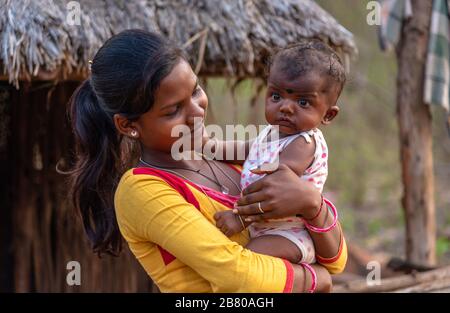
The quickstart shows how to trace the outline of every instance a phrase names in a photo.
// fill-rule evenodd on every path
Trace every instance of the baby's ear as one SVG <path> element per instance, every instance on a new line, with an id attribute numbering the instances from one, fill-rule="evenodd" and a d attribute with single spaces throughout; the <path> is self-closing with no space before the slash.
<path id="1" fill-rule="evenodd" d="M 330 123 L 331 123 L 332 120 L 338 115 L 339 111 L 339 107 L 334 105 L 335 106 L 331 106 L 327 111 L 322 120 L 322 124 L 326 125 Z"/>

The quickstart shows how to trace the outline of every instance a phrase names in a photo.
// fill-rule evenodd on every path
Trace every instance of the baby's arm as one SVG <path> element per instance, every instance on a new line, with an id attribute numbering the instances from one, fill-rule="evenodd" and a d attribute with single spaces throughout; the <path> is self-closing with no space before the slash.
<path id="1" fill-rule="evenodd" d="M 309 143 L 301 136 L 292 142 L 280 153 L 279 162 L 286 165 L 291 169 L 299 176 L 301 176 L 314 160 L 315 144 L 314 140 Z M 232 210 L 227 210 L 215 214 L 216 225 L 225 235 L 229 237 L 241 231 L 252 223 L 245 222 L 245 216 L 240 217 L 238 214 L 234 214 Z"/>
<path id="2" fill-rule="evenodd" d="M 249 153 L 250 148 L 253 140 L 249 140 L 245 141 L 239 140 L 224 141 L 216 139 L 209 139 L 205 141 L 203 146 L 204 154 L 213 158 L 214 159 L 235 164 L 243 164 Z"/>
<path id="3" fill-rule="evenodd" d="M 314 160 L 315 146 L 316 144 L 313 138 L 308 144 L 303 136 L 300 136 L 293 141 L 280 153 L 279 158 L 279 164 L 285 164 L 299 176 L 302 176 L 304 173 L 313 162 Z"/>

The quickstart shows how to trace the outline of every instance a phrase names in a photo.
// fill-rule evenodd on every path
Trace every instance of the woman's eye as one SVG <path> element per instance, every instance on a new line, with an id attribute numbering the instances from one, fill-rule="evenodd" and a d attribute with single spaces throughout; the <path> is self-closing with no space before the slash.
<path id="1" fill-rule="evenodd" d="M 299 101 L 298 99 L 298 104 L 302 107 L 307 107 L 309 106 L 309 102 L 308 101 L 304 99 L 300 99 Z"/>
<path id="2" fill-rule="evenodd" d="M 173 116 L 174 115 L 179 111 L 180 105 L 175 105 L 173 109 L 165 115 L 169 116 Z"/>
<path id="3" fill-rule="evenodd" d="M 281 98 L 279 94 L 277 93 L 272 93 L 271 96 L 271 100 L 275 102 L 278 102 Z"/>

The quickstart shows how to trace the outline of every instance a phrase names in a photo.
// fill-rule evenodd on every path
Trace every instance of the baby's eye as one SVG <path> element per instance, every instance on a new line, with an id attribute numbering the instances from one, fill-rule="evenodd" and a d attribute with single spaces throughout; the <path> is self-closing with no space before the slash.
<path id="1" fill-rule="evenodd" d="M 273 92 L 271 95 L 271 100 L 275 102 L 278 102 L 281 98 L 281 96 L 277 93 Z"/>
<path id="2" fill-rule="evenodd" d="M 298 99 L 298 104 L 302 107 L 308 107 L 310 105 L 308 101 L 304 99 L 300 99 L 299 101 Z"/>

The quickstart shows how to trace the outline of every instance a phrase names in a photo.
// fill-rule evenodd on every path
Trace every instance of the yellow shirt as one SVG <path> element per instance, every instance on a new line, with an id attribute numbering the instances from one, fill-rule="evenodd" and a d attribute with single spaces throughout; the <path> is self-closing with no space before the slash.
<path id="1" fill-rule="evenodd" d="M 148 168 L 135 168 L 129 170 L 122 176 L 115 194 L 115 205 L 118 224 L 121 232 L 132 252 L 162 292 L 291 292 L 293 283 L 293 269 L 290 263 L 282 259 L 256 253 L 244 248 L 249 239 L 247 230 L 228 238 L 217 228 L 213 217 L 216 212 L 232 208 L 233 198 L 211 189 L 204 188 L 166 172 Z M 346 260 L 346 252 L 345 241 L 342 237 L 340 252 L 335 259 L 322 259 L 324 265 L 332 272 L 342 271 Z"/>

